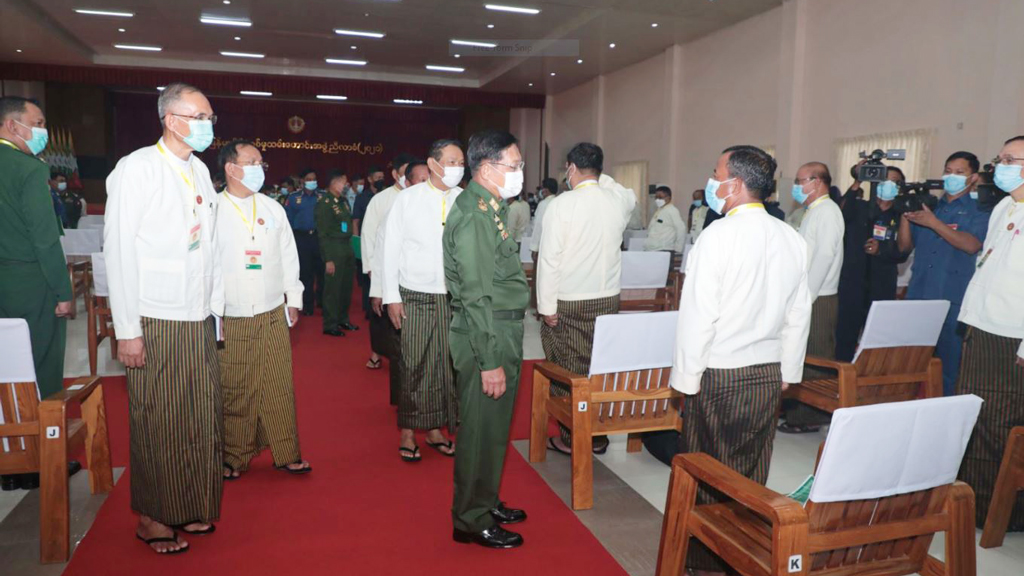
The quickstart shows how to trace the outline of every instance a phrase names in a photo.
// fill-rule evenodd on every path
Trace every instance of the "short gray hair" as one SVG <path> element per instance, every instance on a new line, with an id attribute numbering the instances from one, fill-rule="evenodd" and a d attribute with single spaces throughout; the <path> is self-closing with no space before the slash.
<path id="1" fill-rule="evenodd" d="M 158 113 L 162 125 L 169 108 L 180 100 L 186 94 L 196 92 L 201 92 L 198 88 L 189 84 L 181 82 L 175 82 L 166 86 L 158 98 Z"/>

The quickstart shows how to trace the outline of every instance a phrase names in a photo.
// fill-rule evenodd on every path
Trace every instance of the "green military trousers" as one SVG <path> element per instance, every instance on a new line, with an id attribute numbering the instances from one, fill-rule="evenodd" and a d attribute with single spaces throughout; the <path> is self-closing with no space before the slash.
<path id="1" fill-rule="evenodd" d="M 343 324 L 350 322 L 349 313 L 353 288 L 355 265 L 354 253 L 348 240 L 341 241 L 321 238 L 324 262 L 333 262 L 335 266 L 335 271 L 333 275 L 325 275 L 322 307 L 323 319 L 323 330 L 332 330 Z"/>
<path id="2" fill-rule="evenodd" d="M 456 529 L 471 532 L 478 532 L 494 526 L 495 522 L 488 512 L 499 504 L 499 491 L 523 357 L 523 322 L 521 314 L 517 320 L 494 319 L 493 325 L 497 342 L 497 349 L 506 379 L 506 393 L 496 400 L 484 394 L 480 371 L 468 336 L 453 328 L 450 332 L 450 349 L 456 373 L 456 389 L 460 419 L 458 431 L 454 473 L 453 524 Z"/>
<path id="3" fill-rule="evenodd" d="M 66 340 L 66 319 L 54 316 L 58 297 L 49 287 L 38 262 L 0 262 L 0 318 L 24 318 L 28 323 L 37 382 L 43 398 L 63 389 L 63 375 Z"/>

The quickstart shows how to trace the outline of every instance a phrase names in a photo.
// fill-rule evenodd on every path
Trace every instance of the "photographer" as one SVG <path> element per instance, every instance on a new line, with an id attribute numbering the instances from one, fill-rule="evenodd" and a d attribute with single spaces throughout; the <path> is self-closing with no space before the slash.
<path id="1" fill-rule="evenodd" d="M 960 380 L 956 392 L 963 394 L 976 394 L 984 400 L 973 435 L 965 453 L 959 476 L 973 488 L 976 495 L 976 525 L 981 528 L 985 522 L 1010 429 L 1024 424 L 1024 347 L 1021 340 L 1024 335 L 1024 303 L 1020 296 L 1020 287 L 1024 282 L 1024 243 L 1016 241 L 1024 224 L 1024 136 L 1018 136 L 1006 142 L 995 163 L 994 182 L 999 189 L 1010 194 L 999 202 L 993 210 L 982 252 L 964 298 L 959 318 L 967 327 Z M 1024 494 L 1017 494 L 1016 505 L 1010 504 L 1008 528 L 1011 532 L 1024 530 Z"/>
<path id="2" fill-rule="evenodd" d="M 936 347 L 936 354 L 942 361 L 944 395 L 954 394 L 961 356 L 962 336 L 959 332 L 957 319 L 964 294 L 974 272 L 976 263 L 975 255 L 980 251 L 987 232 L 989 214 L 983 211 L 970 195 L 978 183 L 980 163 L 974 154 L 967 152 L 956 152 L 947 159 L 943 176 L 944 193 L 934 212 L 924 205 L 920 211 L 904 213 L 897 238 L 900 250 L 905 253 L 917 249 L 906 299 L 911 300 L 948 300 L 951 304 Z"/>
<path id="3" fill-rule="evenodd" d="M 841 203 L 846 229 L 844 240 L 844 257 L 839 286 L 839 313 L 836 337 L 836 359 L 847 362 L 853 359 L 860 334 L 873 301 L 896 299 L 898 265 L 906 260 L 908 254 L 901 252 L 896 241 L 900 218 L 892 206 L 899 190 L 906 182 L 903 173 L 898 167 L 890 166 L 886 169 L 888 179 L 878 185 L 874 209 L 870 201 L 862 198 L 863 192 L 856 181 L 843 197 Z M 851 170 L 856 179 L 861 162 Z"/>

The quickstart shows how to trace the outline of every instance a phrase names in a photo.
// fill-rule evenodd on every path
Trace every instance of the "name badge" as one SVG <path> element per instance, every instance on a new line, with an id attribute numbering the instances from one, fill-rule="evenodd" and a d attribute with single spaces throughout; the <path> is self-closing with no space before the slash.
<path id="1" fill-rule="evenodd" d="M 873 238 L 879 240 L 885 240 L 887 236 L 887 227 L 880 225 L 874 225 L 873 230 Z"/>
<path id="2" fill-rule="evenodd" d="M 341 232 L 343 233 L 347 233 L 348 231 L 348 223 L 346 222 L 342 222 L 341 225 Z"/>
<path id="3" fill-rule="evenodd" d="M 958 230 L 958 224 L 956 223 L 949 223 L 948 225 L 951 230 L 956 231 Z"/>
<path id="4" fill-rule="evenodd" d="M 259 250 L 245 250 L 245 270 L 262 270 L 262 252 Z"/>
<path id="5" fill-rule="evenodd" d="M 188 249 L 190 252 L 198 249 L 200 245 L 201 237 L 201 224 L 197 224 L 189 231 L 189 247 Z"/>

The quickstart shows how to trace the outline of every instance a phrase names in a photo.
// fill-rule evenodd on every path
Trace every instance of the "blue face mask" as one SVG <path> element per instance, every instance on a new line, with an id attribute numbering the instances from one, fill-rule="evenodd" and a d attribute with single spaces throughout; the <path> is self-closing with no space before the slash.
<path id="1" fill-rule="evenodd" d="M 993 180 L 996 186 L 1006 193 L 1010 193 L 1024 185 L 1024 178 L 1021 174 L 1021 166 L 1009 164 L 998 164 L 995 168 Z"/>
<path id="2" fill-rule="evenodd" d="M 799 205 L 803 205 L 806 201 L 808 197 L 807 193 L 805 193 L 803 185 L 795 184 L 792 188 L 791 193 L 793 198 Z"/>
<path id="3" fill-rule="evenodd" d="M 725 198 L 720 198 L 717 196 L 717 192 L 720 186 L 725 183 L 734 180 L 730 179 L 725 181 L 718 181 L 713 178 L 709 178 L 705 190 L 705 199 L 710 209 L 721 215 L 725 205 Z"/>
<path id="4" fill-rule="evenodd" d="M 190 120 L 188 123 L 190 128 L 190 132 L 189 136 L 183 138 L 183 141 L 195 151 L 201 153 L 207 149 L 212 144 L 214 137 L 213 125 L 211 121 L 207 120 Z"/>
<path id="5" fill-rule="evenodd" d="M 308 181 L 304 183 L 305 190 L 314 191 L 318 188 L 318 184 L 315 180 L 313 181 Z"/>
<path id="6" fill-rule="evenodd" d="M 878 188 L 877 187 L 878 198 L 884 201 L 892 201 L 897 197 L 898 189 L 896 182 L 888 180 L 879 183 Z"/>
<path id="7" fill-rule="evenodd" d="M 242 167 L 244 173 L 243 177 L 240 181 L 246 188 L 255 193 L 260 191 L 263 186 L 265 179 L 265 173 L 262 166 L 256 166 L 248 165 Z"/>
<path id="8" fill-rule="evenodd" d="M 363 184 L 359 184 L 358 186 L 357 184 L 357 191 L 358 193 L 362 193 L 364 189 L 364 185 Z"/>
<path id="9" fill-rule="evenodd" d="M 67 183 L 65 182 L 59 182 L 57 185 L 57 190 L 60 191 L 65 191 L 67 187 Z"/>
<path id="10" fill-rule="evenodd" d="M 700 207 L 702 204 L 702 200 L 697 199 L 699 200 L 693 200 L 692 205 L 695 207 Z"/>
<path id="11" fill-rule="evenodd" d="M 47 129 L 38 127 L 30 127 L 22 123 L 15 120 L 16 123 L 26 128 L 30 129 L 32 136 L 28 139 L 21 138 L 26 144 L 33 155 L 37 155 L 45 149 L 48 143 L 48 133 Z"/>
<path id="12" fill-rule="evenodd" d="M 967 177 L 962 175 L 952 174 L 943 175 L 943 187 L 945 192 L 950 195 L 954 195 L 963 191 L 967 185 Z"/>
<path id="13" fill-rule="evenodd" d="M 978 200 L 979 194 L 977 191 L 973 191 L 969 193 L 969 195 L 972 200 Z"/>

